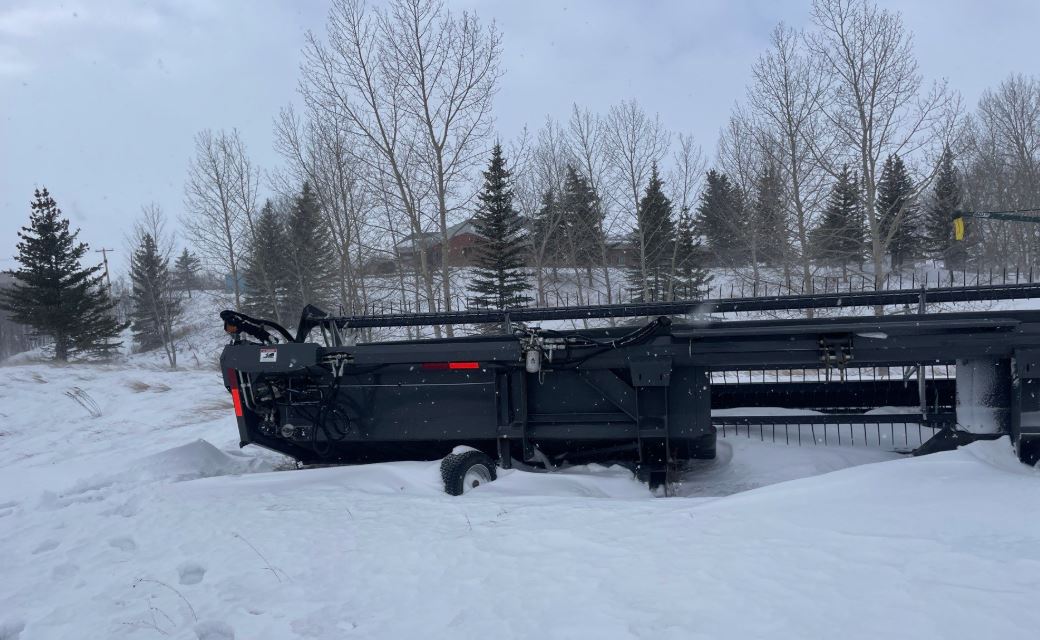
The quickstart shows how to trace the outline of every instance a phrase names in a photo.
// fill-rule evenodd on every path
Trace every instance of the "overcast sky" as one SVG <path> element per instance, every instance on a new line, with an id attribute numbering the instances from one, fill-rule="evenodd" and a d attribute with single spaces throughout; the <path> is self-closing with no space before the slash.
<path id="1" fill-rule="evenodd" d="M 155 201 L 174 221 L 183 209 L 183 183 L 195 133 L 203 128 L 239 128 L 256 163 L 270 169 L 280 161 L 272 149 L 272 121 L 280 108 L 294 99 L 301 45 L 306 30 L 323 31 L 329 0 L 0 0 L 0 269 L 13 267 L 17 228 L 26 223 L 34 187 L 47 186 L 92 248 L 116 248 L 116 268 L 125 268 L 124 235 L 143 204 Z M 506 140 L 528 123 L 534 129 L 549 115 L 565 119 L 573 102 L 599 110 L 633 96 L 674 130 L 692 132 L 709 155 L 734 102 L 741 99 L 754 58 L 766 47 L 769 32 L 780 19 L 800 28 L 808 22 L 809 0 L 556 1 L 452 0 L 451 8 L 474 10 L 485 20 L 495 20 L 504 36 L 503 77 L 495 108 L 497 131 Z M 916 50 L 925 78 L 946 77 L 972 107 L 983 90 L 1014 72 L 1036 74 L 1036 25 L 1040 23 L 1038 0 L 882 0 L 882 6 L 900 9 L 916 40 Z"/>

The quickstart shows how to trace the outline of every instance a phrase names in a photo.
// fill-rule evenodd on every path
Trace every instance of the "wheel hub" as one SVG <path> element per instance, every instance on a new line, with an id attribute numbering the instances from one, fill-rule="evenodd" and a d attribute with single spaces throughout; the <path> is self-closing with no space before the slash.
<path id="1" fill-rule="evenodd" d="M 490 473 L 483 465 L 478 464 L 469 468 L 466 472 L 463 479 L 463 494 L 481 485 L 492 481 Z"/>

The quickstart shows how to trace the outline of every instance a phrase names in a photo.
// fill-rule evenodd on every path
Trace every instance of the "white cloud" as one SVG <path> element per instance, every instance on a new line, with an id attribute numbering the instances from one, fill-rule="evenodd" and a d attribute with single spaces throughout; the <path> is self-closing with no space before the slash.
<path id="1" fill-rule="evenodd" d="M 0 77 L 9 76 L 19 76 L 26 75 L 32 71 L 33 67 L 21 52 L 11 46 L 0 45 Z"/>
<path id="2" fill-rule="evenodd" d="M 39 69 L 67 63 L 70 56 L 87 52 L 102 52 L 125 43 L 128 35 L 143 37 L 158 33 L 164 23 L 160 10 L 124 0 L 86 3 L 61 0 L 44 0 L 0 11 L 0 78 L 23 76 Z"/>
<path id="3" fill-rule="evenodd" d="M 114 2 L 83 4 L 72 2 L 38 2 L 0 12 L 0 34 L 26 40 L 42 38 L 58 30 L 73 29 L 77 30 L 110 29 L 136 31 L 147 31 L 157 29 L 161 21 L 159 13 L 151 8 L 127 2 Z"/>
<path id="4" fill-rule="evenodd" d="M 35 35 L 57 26 L 61 26 L 76 20 L 76 10 L 70 10 L 57 6 L 43 7 L 37 5 L 16 8 L 0 13 L 0 34 L 21 38 Z"/>

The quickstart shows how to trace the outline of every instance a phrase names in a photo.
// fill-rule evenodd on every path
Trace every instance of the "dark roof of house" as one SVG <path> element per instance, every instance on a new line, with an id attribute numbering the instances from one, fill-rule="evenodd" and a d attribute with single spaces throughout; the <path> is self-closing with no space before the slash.
<path id="1" fill-rule="evenodd" d="M 462 234 L 469 233 L 476 235 L 480 235 L 476 230 L 471 217 L 448 227 L 447 232 L 448 238 L 450 239 Z M 413 244 L 417 238 L 428 244 L 437 243 L 440 239 L 441 235 L 439 231 L 416 234 L 411 234 L 402 239 L 398 246 L 407 246 Z"/>

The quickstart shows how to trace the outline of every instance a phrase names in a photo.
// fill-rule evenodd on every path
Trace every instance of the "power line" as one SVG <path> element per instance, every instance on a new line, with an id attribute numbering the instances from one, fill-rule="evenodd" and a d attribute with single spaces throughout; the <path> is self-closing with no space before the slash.
<path id="1" fill-rule="evenodd" d="M 104 273 L 109 295 L 111 298 L 112 294 L 112 288 L 110 278 L 108 261 L 107 256 L 107 252 L 114 252 L 114 249 L 102 248 L 94 251 L 102 253 L 103 257 Z"/>

